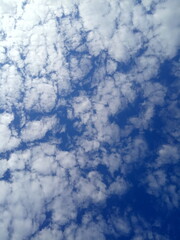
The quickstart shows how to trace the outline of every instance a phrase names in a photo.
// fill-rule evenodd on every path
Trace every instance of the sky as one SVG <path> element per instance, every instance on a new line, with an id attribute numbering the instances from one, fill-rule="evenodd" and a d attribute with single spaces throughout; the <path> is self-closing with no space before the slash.
<path id="1" fill-rule="evenodd" d="M 180 114 L 179 108 L 180 70 L 180 17 L 180 5 L 178 0 L 0 0 L 0 240 L 153 240 L 180 240 L 179 182 L 180 172 L 179 168 Z"/>

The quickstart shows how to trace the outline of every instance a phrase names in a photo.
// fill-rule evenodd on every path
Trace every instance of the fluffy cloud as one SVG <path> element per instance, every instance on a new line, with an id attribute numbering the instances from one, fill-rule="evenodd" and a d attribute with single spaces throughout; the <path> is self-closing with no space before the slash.
<path id="1" fill-rule="evenodd" d="M 98 0 L 57 1 L 53 0 L 23 1 L 9 0 L 0 2 L 0 76 L 0 187 L 0 238 L 4 240 L 40 239 L 67 239 L 71 240 L 92 239 L 104 240 L 112 235 L 118 238 L 131 235 L 133 239 L 167 239 L 159 231 L 161 223 L 156 221 L 152 227 L 143 217 L 133 212 L 129 195 L 140 186 L 146 194 L 153 195 L 157 201 L 163 201 L 167 206 L 168 211 L 178 207 L 178 174 L 176 169 L 179 154 L 178 145 L 179 134 L 178 125 L 178 61 L 174 60 L 173 73 L 176 78 L 169 88 L 165 81 L 160 79 L 161 63 L 176 57 L 179 45 L 179 4 L 177 0 L 170 1 L 146 0 L 142 1 L 124 0 L 120 1 Z M 117 205 L 113 197 L 118 199 L 118 205 L 122 201 L 121 212 L 117 206 L 108 209 L 108 204 Z M 163 130 L 156 118 L 160 119 L 165 126 Z M 154 129 L 154 123 L 159 124 L 159 129 Z M 156 141 L 157 146 L 153 148 L 152 141 Z M 140 200 L 134 192 L 133 199 Z"/>
<path id="2" fill-rule="evenodd" d="M 20 138 L 19 140 L 17 133 L 14 129 L 11 129 L 10 125 L 13 120 L 13 114 L 6 113 L 2 113 L 0 117 L 0 152 L 2 152 L 10 150 L 18 146 L 20 142 Z"/>
<path id="3" fill-rule="evenodd" d="M 23 129 L 22 130 L 21 136 L 23 141 L 32 141 L 40 139 L 44 137 L 48 131 L 52 129 L 55 125 L 57 122 L 57 121 L 56 117 L 45 117 L 40 120 L 36 120 L 27 122 Z"/>

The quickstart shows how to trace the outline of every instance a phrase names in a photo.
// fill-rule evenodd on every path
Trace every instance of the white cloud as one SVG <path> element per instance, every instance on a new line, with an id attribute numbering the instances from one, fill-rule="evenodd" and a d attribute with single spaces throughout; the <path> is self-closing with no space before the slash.
<path id="1" fill-rule="evenodd" d="M 108 74 L 112 74 L 115 73 L 115 72 L 117 68 L 117 62 L 113 61 L 112 59 L 108 59 L 107 64 L 106 62 L 107 66 L 106 64 L 106 69 Z"/>
<path id="2" fill-rule="evenodd" d="M 0 36 L 1 47 L 0 52 L 0 109 L 8 112 L 0 114 L 0 150 L 5 156 L 1 161 L 0 178 L 9 168 L 10 174 L 10 182 L 0 181 L 0 238 L 4 240 L 12 239 L 16 240 L 27 239 L 35 232 L 34 240 L 49 239 L 59 240 L 65 238 L 69 240 L 94 239 L 105 240 L 104 232 L 108 229 L 99 215 L 97 221 L 92 213 L 88 216 L 82 217 L 82 223 L 78 225 L 74 224 L 79 208 L 87 207 L 91 204 L 98 206 L 105 206 L 106 201 L 112 193 L 122 197 L 131 186 L 127 181 L 127 173 L 131 172 L 134 163 L 141 164 L 147 152 L 147 145 L 143 136 L 144 130 L 148 129 L 155 114 L 156 106 L 166 106 L 168 89 L 159 83 L 150 81 L 151 78 L 157 76 L 160 64 L 176 55 L 179 45 L 179 4 L 177 0 L 157 1 L 144 0 L 139 4 L 132 0 L 113 1 L 105 0 L 81 0 L 77 1 L 35 0 L 27 1 L 23 10 L 22 1 L 14 0 L 3 1 L 0 5 L 0 23 L 1 27 Z M 178 146 L 174 146 L 172 138 L 178 139 L 179 134 L 177 120 L 179 116 L 177 105 L 177 97 L 175 93 L 168 101 L 168 110 L 174 117 L 172 126 L 167 125 L 167 131 L 171 137 L 171 141 L 159 147 L 158 156 L 150 167 L 145 181 L 148 185 L 147 192 L 161 199 L 170 207 L 178 207 L 177 173 L 169 177 L 164 168 L 169 164 L 177 164 L 179 152 Z M 125 217 L 118 216 L 112 224 L 117 234 L 125 235 L 131 232 L 131 228 L 136 227 L 134 239 L 148 239 L 155 238 L 159 239 L 164 237 L 150 231 L 151 227 L 137 219 L 131 225 Z M 143 99 L 138 114 L 127 117 L 127 123 L 121 130 L 114 119 L 121 111 L 134 104 L 140 95 Z M 66 135 L 73 127 L 80 134 L 69 138 L 69 149 L 62 150 Z M 39 232 L 39 228 L 45 219 L 45 211 L 53 212 L 50 225 Z M 58 119 L 65 116 L 68 110 L 68 120 L 63 122 L 65 131 L 62 132 Z M 111 174 L 105 176 L 96 169 L 100 164 Z M 139 130 L 139 136 L 130 136 L 134 129 Z M 67 124 L 75 119 L 77 120 L 72 127 Z M 66 225 L 64 233 L 60 231 L 61 225 Z M 51 131 L 51 140 L 44 137 Z M 30 121 L 32 115 L 37 113 L 37 117 Z M 37 140 L 48 141 L 39 145 Z M 55 139 L 55 133 L 59 133 L 59 137 Z M 22 145 L 24 149 L 19 148 L 22 140 Z M 109 146 L 110 152 L 104 146 Z M 115 177 L 118 173 L 123 176 Z M 103 177 L 107 180 L 108 184 L 104 181 Z M 61 107 L 66 109 L 61 112 Z M 56 110 L 56 114 L 50 112 Z M 87 74 L 92 72 L 91 77 Z M 91 96 L 86 93 L 92 92 Z M 5 152 L 11 151 L 10 155 Z"/>
<path id="3" fill-rule="evenodd" d="M 166 181 L 166 176 L 164 172 L 160 170 L 155 172 L 154 172 L 153 176 L 152 173 L 147 177 L 148 179 L 149 184 L 150 188 L 155 189 L 157 190 L 157 194 L 159 194 L 159 189 L 160 187 L 165 185 Z"/>
<path id="4" fill-rule="evenodd" d="M 179 192 L 178 189 L 178 178 L 176 170 L 176 165 L 178 162 L 179 158 L 179 154 L 178 150 L 176 146 L 166 145 L 162 145 L 158 153 L 159 155 L 150 169 L 146 181 L 148 185 L 147 192 L 161 199 L 167 206 L 170 209 L 174 207 L 178 207 L 179 198 L 178 197 Z M 169 174 L 166 170 L 167 165 L 171 167 L 171 175 L 173 176 L 169 176 Z"/>
<path id="5" fill-rule="evenodd" d="M 157 34 L 157 38 L 153 38 L 150 47 L 157 49 L 157 44 L 161 43 L 160 46 L 162 49 L 164 57 L 172 58 L 176 53 L 177 49 L 179 48 L 179 44 L 180 32 L 178 28 L 180 22 L 178 17 L 180 12 L 180 8 L 179 4 L 177 0 L 174 0 L 170 1 L 166 1 L 161 3 L 157 5 L 156 10 L 153 16 L 153 19 L 155 27 L 155 34 Z"/>
<path id="6" fill-rule="evenodd" d="M 18 100 L 20 99 L 22 88 L 22 80 L 20 76 L 19 75 L 18 71 L 15 66 L 7 64 L 5 64 L 1 69 L 1 79 L 2 77 L 0 84 L 0 104 L 1 108 L 5 106 L 7 110 L 8 109 L 9 109 L 14 102 L 18 105 Z"/>
<path id="7" fill-rule="evenodd" d="M 16 132 L 11 129 L 10 125 L 14 118 L 13 114 L 6 113 L 2 113 L 1 115 L 0 113 L 0 152 L 3 152 L 14 149 L 16 147 L 20 144 L 20 139 L 18 137 Z"/>
<path id="8" fill-rule="evenodd" d="M 31 141 L 37 140 L 43 138 L 49 130 L 50 130 L 54 127 L 57 122 L 57 120 L 55 116 L 51 117 L 45 117 L 39 120 L 30 121 L 26 123 L 26 124 L 22 130 L 21 132 L 21 136 L 22 140 L 26 142 Z"/>
<path id="9" fill-rule="evenodd" d="M 1 166 L 0 171 L 0 178 L 2 178 L 3 177 L 5 172 L 7 171 L 8 167 L 8 163 L 6 159 L 1 159 L 0 162 Z"/>
<path id="10" fill-rule="evenodd" d="M 3 14 L 12 13 L 13 9 L 14 11 L 16 7 L 18 1 L 16 0 L 2 0 L 1 2 L 0 9 L 0 13 Z"/>
<path id="11" fill-rule="evenodd" d="M 57 223 L 59 225 L 63 225 L 65 224 L 71 220 L 75 219 L 77 213 L 77 209 L 75 204 L 71 196 L 68 191 L 64 191 L 64 193 L 59 197 L 53 200 L 50 206 L 51 206 L 51 210 L 53 211 L 52 221 L 55 223 Z"/>
<path id="12" fill-rule="evenodd" d="M 146 153 L 147 149 L 147 145 L 145 140 L 141 138 L 138 138 L 132 139 L 130 137 L 128 143 L 126 148 L 125 146 L 124 153 L 125 151 L 125 156 L 123 157 L 124 161 L 128 164 L 134 162 L 134 161 L 138 161 L 144 157 Z"/>
<path id="13" fill-rule="evenodd" d="M 39 80 L 41 79 L 35 79 L 37 80 L 33 80 L 31 84 L 29 84 L 28 88 L 27 88 L 24 101 L 25 101 L 25 105 L 26 109 L 31 110 L 29 109 L 35 110 L 39 112 L 48 112 L 52 110 L 55 105 L 56 101 L 56 91 L 54 87 L 49 83 L 42 81 L 45 79 Z"/>
<path id="14" fill-rule="evenodd" d="M 129 185 L 130 184 L 127 184 L 123 178 L 118 177 L 114 182 L 113 180 L 113 182 L 109 187 L 109 193 L 112 194 L 117 194 L 119 196 L 123 195 L 128 189 Z"/>
<path id="15" fill-rule="evenodd" d="M 46 228 L 44 229 L 37 234 L 33 239 L 34 240 L 47 240 L 51 239 L 55 240 L 59 240 L 63 239 L 61 231 L 54 229 L 50 228 Z"/>
<path id="16" fill-rule="evenodd" d="M 105 237 L 101 229 L 101 232 L 99 228 L 99 227 L 101 227 L 94 223 L 89 223 L 91 224 L 85 225 L 83 226 L 78 228 L 75 237 L 76 235 L 75 240 L 81 240 L 85 239 L 89 240 L 94 239 L 105 240 Z"/>
<path id="17" fill-rule="evenodd" d="M 76 160 L 74 154 L 70 152 L 62 151 L 58 151 L 56 157 L 56 158 L 58 161 L 60 165 L 61 166 L 66 169 L 68 169 L 73 168 L 76 164 Z"/>
<path id="18" fill-rule="evenodd" d="M 130 233 L 131 229 L 129 224 L 126 219 L 117 218 L 113 219 L 114 221 L 114 226 L 117 232 L 121 235 L 126 235 Z"/>
<path id="19" fill-rule="evenodd" d="M 97 150 L 99 149 L 100 145 L 100 143 L 98 141 L 94 140 L 95 141 L 91 140 L 93 141 L 87 140 L 82 140 L 81 145 L 81 146 L 84 150 L 86 152 Z"/>
<path id="20" fill-rule="evenodd" d="M 82 123 L 86 124 L 90 117 L 91 112 L 90 112 L 92 107 L 91 104 L 91 103 L 87 96 L 79 96 L 74 99 L 73 105 L 74 113 L 75 117 L 80 117 L 82 122 Z"/>
<path id="21" fill-rule="evenodd" d="M 163 145 L 159 151 L 159 156 L 156 161 L 158 166 L 160 166 L 166 164 L 177 163 L 179 159 L 179 152 L 176 146 L 167 145 Z"/>
<path id="22" fill-rule="evenodd" d="M 11 184 L 4 181 L 0 181 L 0 187 L 1 191 L 0 200 L 0 204 L 3 205 L 6 203 L 9 193 L 10 195 L 11 189 Z"/>
<path id="23" fill-rule="evenodd" d="M 103 202 L 106 198 L 106 186 L 102 181 L 101 176 L 96 172 L 89 172 L 86 178 L 81 178 L 78 180 L 77 187 L 77 198 L 80 202 L 84 202 L 85 205 L 89 200 L 91 203 L 91 199 L 94 203 Z"/>

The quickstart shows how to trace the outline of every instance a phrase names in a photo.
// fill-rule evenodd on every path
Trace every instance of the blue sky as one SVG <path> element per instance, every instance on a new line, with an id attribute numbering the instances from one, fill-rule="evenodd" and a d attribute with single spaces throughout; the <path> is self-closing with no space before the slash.
<path id="1" fill-rule="evenodd" d="M 180 131 L 179 92 L 180 64 L 179 56 L 180 22 L 179 18 L 180 8 L 178 0 L 113 0 L 67 0 L 1 0 L 0 5 L 0 240 L 7 240 L 133 240 L 176 240 L 180 238 L 179 223 L 179 151 Z"/>

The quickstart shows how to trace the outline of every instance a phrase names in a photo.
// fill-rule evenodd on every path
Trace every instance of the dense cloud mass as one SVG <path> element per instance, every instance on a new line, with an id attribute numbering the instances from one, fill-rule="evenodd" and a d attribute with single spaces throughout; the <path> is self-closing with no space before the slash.
<path id="1" fill-rule="evenodd" d="M 117 240 L 121 239 L 144 240 L 178 240 L 180 233 L 178 228 L 179 194 L 179 147 L 180 135 L 179 90 L 180 64 L 179 60 L 180 18 L 180 5 L 178 0 L 40 0 L 0 0 L 0 240 Z"/>

